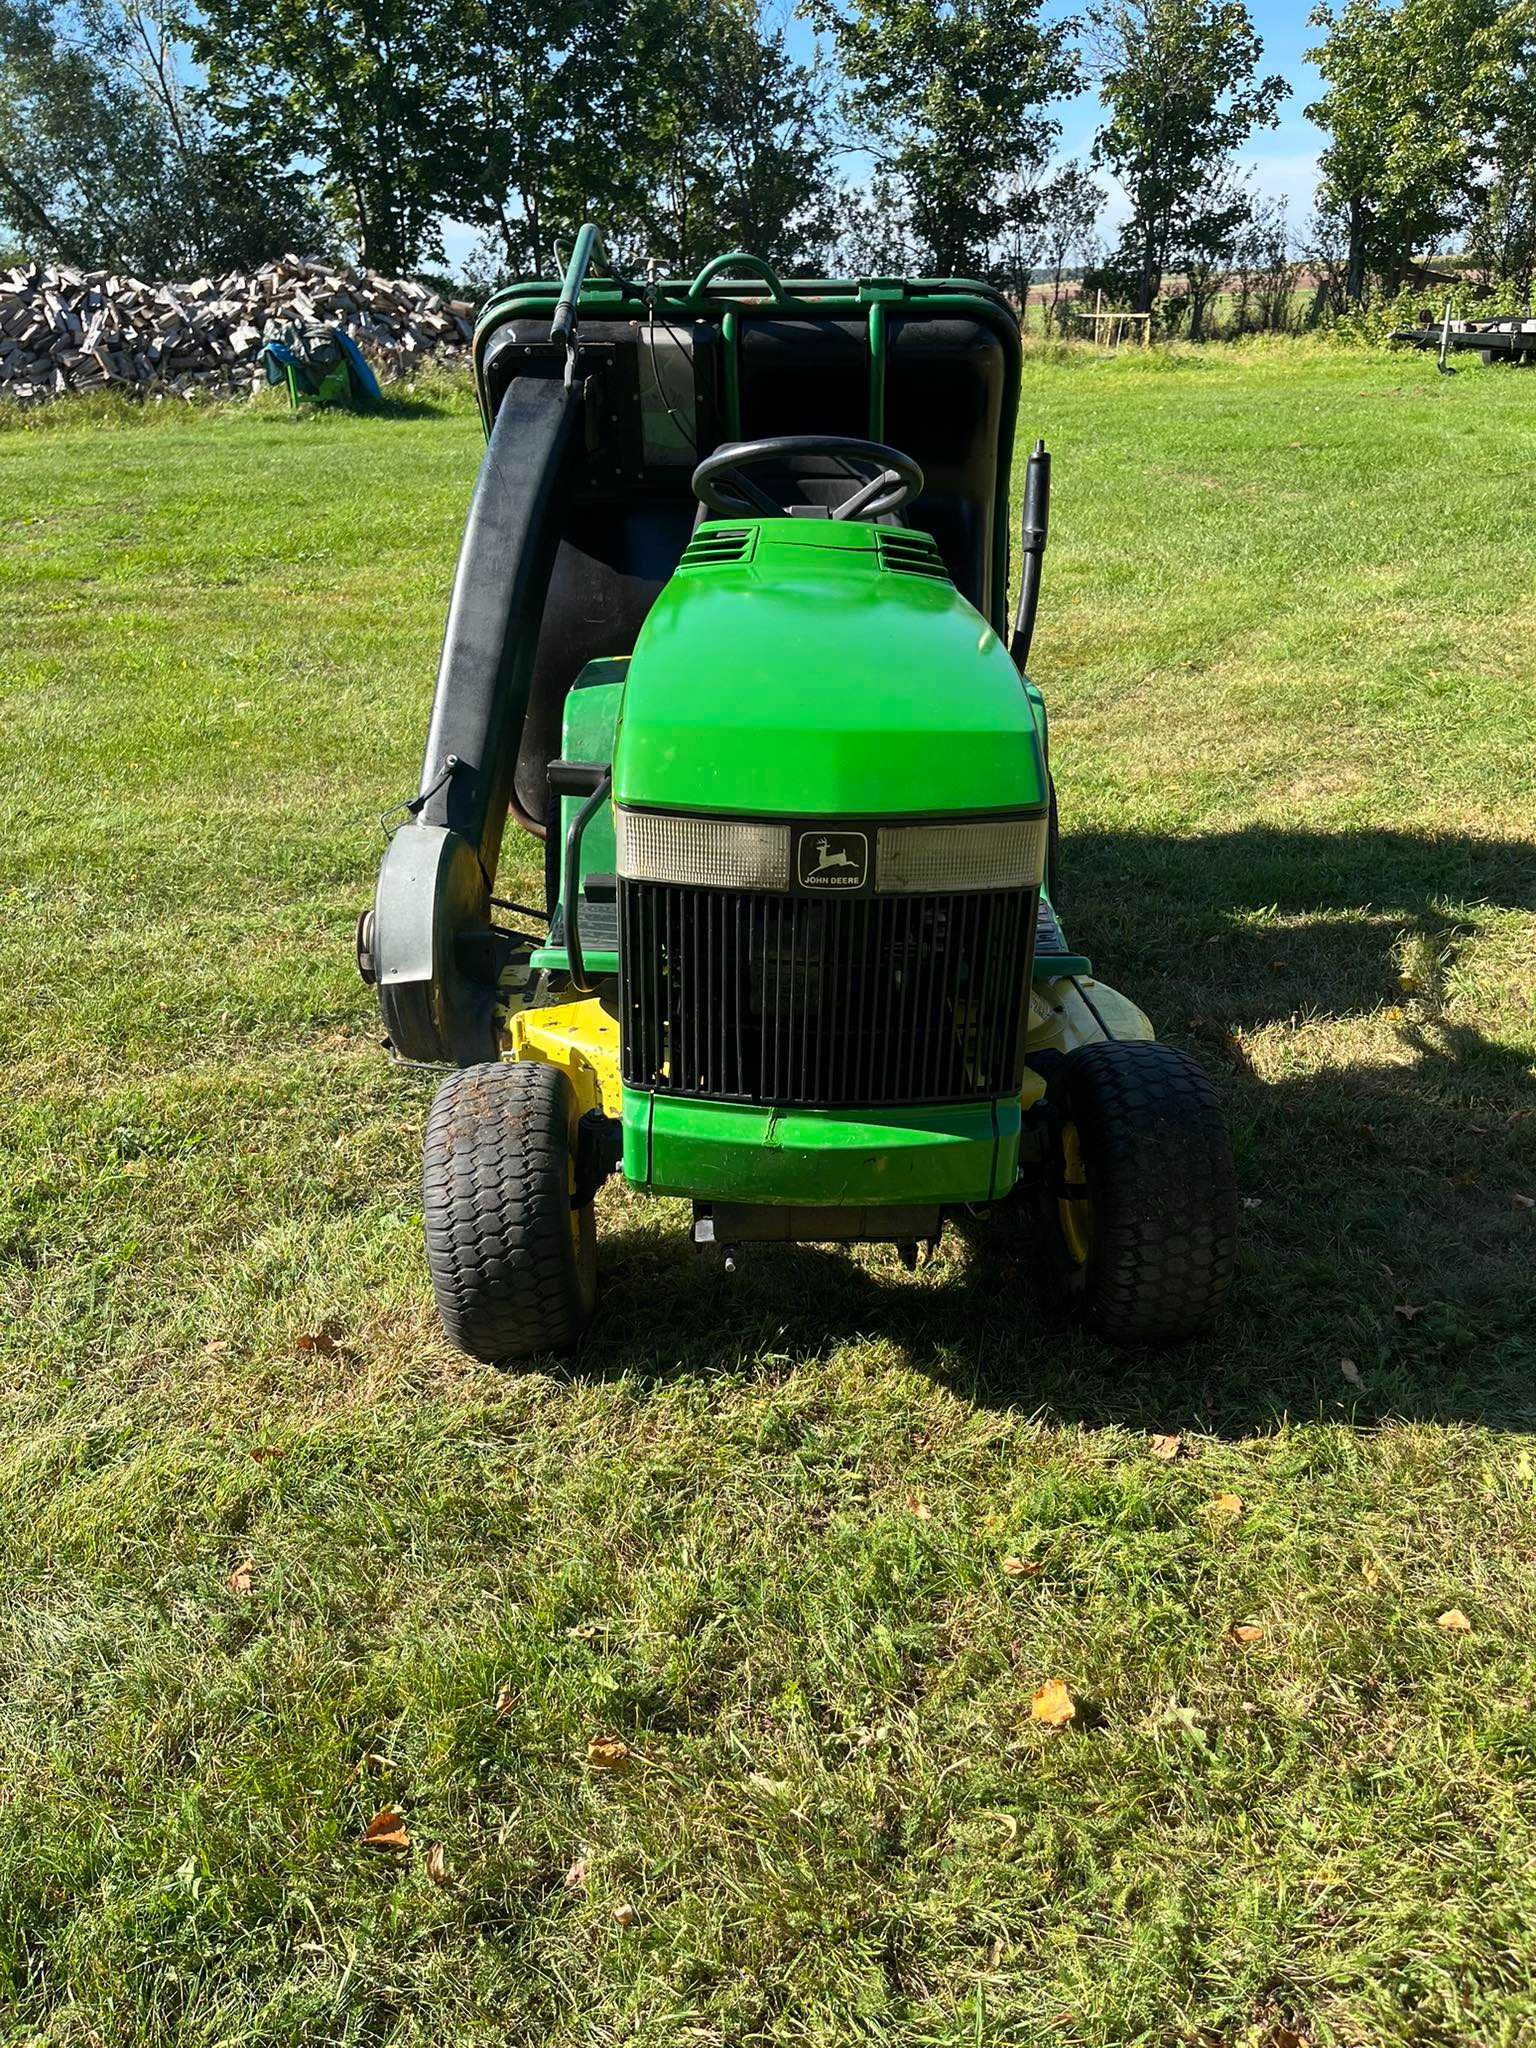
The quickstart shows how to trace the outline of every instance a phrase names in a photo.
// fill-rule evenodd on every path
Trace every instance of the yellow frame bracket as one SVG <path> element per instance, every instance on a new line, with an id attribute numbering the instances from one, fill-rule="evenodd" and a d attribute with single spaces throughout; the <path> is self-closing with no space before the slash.
<path id="1" fill-rule="evenodd" d="M 595 1108 L 611 1118 L 621 1117 L 622 1103 L 619 1026 L 596 997 L 545 1008 L 513 1013 L 508 1028 L 513 1059 L 539 1061 L 560 1068 L 570 1078 L 582 1115 Z"/>

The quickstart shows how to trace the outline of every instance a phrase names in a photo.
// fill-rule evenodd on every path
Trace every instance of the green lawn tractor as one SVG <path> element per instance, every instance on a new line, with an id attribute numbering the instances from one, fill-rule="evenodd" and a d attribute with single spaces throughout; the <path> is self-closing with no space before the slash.
<path id="1" fill-rule="evenodd" d="M 457 569 L 419 790 L 387 849 L 358 950 L 397 1057 L 452 1067 L 430 1111 L 423 1170 L 427 1261 L 447 1334 L 473 1357 L 501 1362 L 575 1347 L 594 1313 L 597 1269 L 594 1199 L 607 1176 L 691 1203 L 694 1241 L 732 1256 L 754 1242 L 889 1242 L 911 1263 L 952 1218 L 1002 1210 L 1062 1300 L 1121 1343 L 1181 1340 L 1208 1323 L 1233 1270 L 1235 1195 L 1228 1141 L 1208 1080 L 1068 946 L 1055 913 L 1056 835 L 1045 704 L 1025 672 L 1046 535 L 1049 467 L 1042 445 L 1027 464 L 1019 611 L 1008 620 L 1010 473 L 1021 373 L 1017 319 L 999 293 L 962 280 L 781 281 L 758 257 L 722 255 L 687 282 L 621 277 L 583 228 L 562 283 L 518 283 L 491 299 L 473 353 L 488 441 Z M 507 821 L 543 842 L 545 904 L 532 912 L 496 894 Z"/>

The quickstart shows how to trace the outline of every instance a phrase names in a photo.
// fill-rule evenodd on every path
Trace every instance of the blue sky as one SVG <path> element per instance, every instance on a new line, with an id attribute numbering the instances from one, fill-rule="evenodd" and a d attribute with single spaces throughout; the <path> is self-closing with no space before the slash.
<path id="1" fill-rule="evenodd" d="M 1282 0 L 1249 0 L 1250 10 L 1264 44 L 1263 72 L 1280 71 L 1293 87 L 1276 128 L 1256 134 L 1241 160 L 1262 195 L 1289 201 L 1293 232 L 1303 228 L 1310 212 L 1321 135 L 1301 111 L 1317 94 L 1319 83 L 1315 69 L 1304 61 L 1303 53 L 1318 40 L 1318 32 L 1307 24 L 1312 0 L 1299 5 Z M 1062 123 L 1059 157 L 1086 157 L 1099 119 L 1098 102 L 1091 92 L 1052 112 Z M 462 266 L 474 242 L 474 233 L 451 222 L 445 225 L 449 264 Z M 814 55 L 814 39 L 798 20 L 791 28 L 791 43 L 807 62 Z M 1125 210 L 1110 180 L 1110 201 L 1102 225 L 1116 227 Z M 844 170 L 857 182 L 858 164 L 845 163 Z"/>

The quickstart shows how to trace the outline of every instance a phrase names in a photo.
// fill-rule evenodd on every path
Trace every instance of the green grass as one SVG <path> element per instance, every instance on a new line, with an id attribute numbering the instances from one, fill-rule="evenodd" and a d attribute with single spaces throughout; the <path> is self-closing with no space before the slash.
<path id="1" fill-rule="evenodd" d="M 378 816 L 412 788 L 478 427 L 461 396 L 375 422 L 257 410 L 48 412 L 0 432 L 4 726 L 0 1181 L 0 2040 L 50 2048 L 425 2043 L 843 2048 L 843 2044 L 1521 2045 L 1536 2040 L 1536 1211 L 1536 834 L 1533 830 L 1531 496 L 1536 380 L 1366 354 L 1261 349 L 1028 362 L 1023 426 L 1050 434 L 1059 488 L 1036 670 L 1053 703 L 1070 935 L 1218 1077 L 1246 1198 L 1239 1287 L 1220 1332 L 1171 1358 L 1125 1358 L 1042 1319 L 1024 1245 L 980 1233 L 912 1276 L 885 1252 L 764 1251 L 731 1279 L 688 1249 L 681 1209 L 603 1194 L 604 1305 L 578 1368 L 497 1375 L 452 1356 L 436 1334 L 418 1243 L 417 1152 L 428 1084 L 387 1068 L 350 948 L 382 844 Z M 1069 1729 L 1032 1725 L 1029 1696 L 1057 1676 L 1080 1701 Z M 408 1852 L 364 1849 L 361 1828 L 389 1802 L 406 1816 Z M 640 1753 L 619 1775 L 589 1768 L 587 1743 L 607 1731 Z"/>

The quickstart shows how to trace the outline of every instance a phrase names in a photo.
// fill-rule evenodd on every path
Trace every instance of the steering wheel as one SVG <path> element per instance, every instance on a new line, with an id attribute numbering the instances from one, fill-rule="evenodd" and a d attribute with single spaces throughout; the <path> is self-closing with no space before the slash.
<path id="1" fill-rule="evenodd" d="M 895 511 L 920 495 L 924 485 L 923 472 L 915 460 L 893 448 L 869 441 L 829 435 L 788 435 L 722 445 L 697 465 L 692 478 L 693 492 L 708 510 L 726 518 L 745 515 L 786 516 L 786 509 L 745 472 L 755 467 L 810 457 L 830 458 L 843 464 L 857 486 L 849 497 L 830 511 L 833 520 L 873 519 Z"/>

